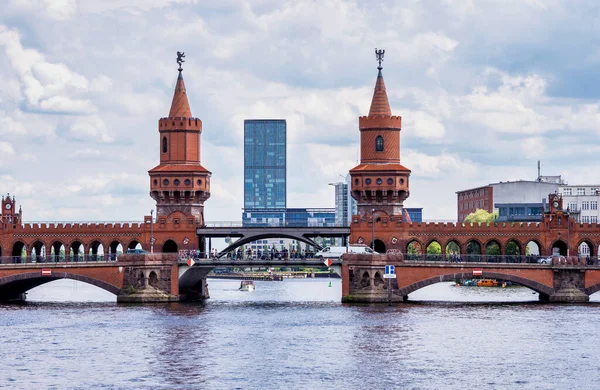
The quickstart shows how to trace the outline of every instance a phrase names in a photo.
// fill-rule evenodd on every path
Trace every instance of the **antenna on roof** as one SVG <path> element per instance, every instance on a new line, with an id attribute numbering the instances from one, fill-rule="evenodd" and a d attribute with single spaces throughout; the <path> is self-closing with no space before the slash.
<path id="1" fill-rule="evenodd" d="M 538 172 L 538 176 L 537 181 L 540 182 L 541 182 L 541 169 L 540 160 L 538 160 L 537 164 Z"/>

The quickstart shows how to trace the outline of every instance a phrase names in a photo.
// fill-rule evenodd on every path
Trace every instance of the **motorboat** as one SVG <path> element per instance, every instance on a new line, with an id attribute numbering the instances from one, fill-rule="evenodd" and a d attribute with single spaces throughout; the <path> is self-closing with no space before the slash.
<path id="1" fill-rule="evenodd" d="M 480 287 L 496 287 L 498 286 L 498 282 L 496 280 L 492 279 L 482 279 L 477 282 L 477 286 Z"/>
<path id="2" fill-rule="evenodd" d="M 244 291 L 254 291 L 255 289 L 254 281 L 250 280 L 243 280 L 241 282 L 239 290 Z"/>

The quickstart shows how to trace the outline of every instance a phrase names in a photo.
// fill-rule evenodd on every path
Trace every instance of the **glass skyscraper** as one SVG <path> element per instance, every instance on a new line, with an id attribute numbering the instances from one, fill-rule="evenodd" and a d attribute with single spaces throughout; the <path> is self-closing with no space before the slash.
<path id="1" fill-rule="evenodd" d="M 286 209 L 286 120 L 244 120 L 244 210 Z"/>

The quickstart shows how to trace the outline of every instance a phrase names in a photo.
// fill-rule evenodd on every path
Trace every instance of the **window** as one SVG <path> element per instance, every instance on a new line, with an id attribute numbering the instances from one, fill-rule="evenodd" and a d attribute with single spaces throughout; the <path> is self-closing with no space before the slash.
<path id="1" fill-rule="evenodd" d="M 582 205 L 581 209 L 584 210 L 589 210 L 589 201 L 582 201 Z"/>
<path id="2" fill-rule="evenodd" d="M 575 202 L 570 202 L 569 206 L 569 210 L 572 211 L 577 211 L 577 203 Z"/>
<path id="3" fill-rule="evenodd" d="M 582 223 L 589 223 L 590 221 L 590 216 L 584 216 L 580 217 L 582 218 Z"/>
<path id="4" fill-rule="evenodd" d="M 163 182 L 164 185 L 168 185 L 169 184 L 169 180 L 168 179 L 164 179 Z"/>
<path id="5" fill-rule="evenodd" d="M 369 178 L 368 177 L 365 181 L 366 184 L 369 185 L 371 184 L 371 179 Z"/>
<path id="6" fill-rule="evenodd" d="M 590 223 L 597 223 L 598 221 L 598 216 L 590 216 Z"/>
<path id="7" fill-rule="evenodd" d="M 376 151 L 379 152 L 383 152 L 384 150 L 384 141 L 382 136 L 377 136 L 376 139 Z"/>
<path id="8" fill-rule="evenodd" d="M 395 181 L 391 178 L 388 178 L 387 181 L 388 185 L 392 185 L 394 182 Z"/>
<path id="9" fill-rule="evenodd" d="M 577 195 L 585 195 L 585 188 L 577 188 Z"/>
<path id="10" fill-rule="evenodd" d="M 598 202 L 596 201 L 591 201 L 590 204 L 590 209 L 595 210 L 597 210 L 598 206 Z"/>
<path id="11" fill-rule="evenodd" d="M 572 193 L 571 188 L 564 188 L 563 191 L 563 195 L 572 195 Z"/>
<path id="12" fill-rule="evenodd" d="M 167 138 L 165 137 L 163 137 L 162 146 L 162 151 L 163 153 L 167 153 L 168 149 Z"/>
<path id="13" fill-rule="evenodd" d="M 180 184 L 180 180 L 179 179 L 175 179 L 174 182 L 174 183 L 176 186 Z"/>
<path id="14" fill-rule="evenodd" d="M 191 180 L 189 179 L 185 179 L 184 184 L 185 182 L 186 187 L 187 186 L 191 185 Z"/>
<path id="15" fill-rule="evenodd" d="M 376 181 L 377 184 L 380 185 L 381 185 L 383 181 L 382 180 L 381 178 L 378 178 Z"/>

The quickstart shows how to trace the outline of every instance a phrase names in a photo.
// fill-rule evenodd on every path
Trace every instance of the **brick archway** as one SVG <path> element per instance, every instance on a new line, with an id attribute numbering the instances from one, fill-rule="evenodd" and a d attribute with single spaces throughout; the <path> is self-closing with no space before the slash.
<path id="1" fill-rule="evenodd" d="M 407 286 L 398 289 L 398 293 L 403 296 L 406 296 L 415 291 L 427 286 L 441 282 L 449 282 L 458 279 L 466 279 L 474 277 L 472 271 L 471 272 L 455 273 L 450 273 L 433 277 L 413 283 Z M 485 272 L 485 269 L 482 276 L 483 278 L 500 279 L 513 282 L 529 288 L 541 294 L 549 296 L 554 292 L 552 288 L 538 282 L 517 276 L 513 275 L 494 272 Z M 600 290 L 600 283 L 597 288 Z"/>
<path id="2" fill-rule="evenodd" d="M 26 273 L 16 274 L 0 278 L 0 291 L 5 290 L 22 293 L 49 282 L 65 278 L 84 282 L 96 286 L 113 294 L 118 295 L 121 289 L 121 288 L 101 280 L 78 274 L 67 272 L 53 272 L 51 276 L 41 276 L 41 272 L 28 272 Z"/>

